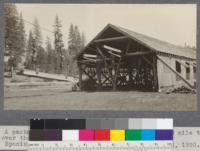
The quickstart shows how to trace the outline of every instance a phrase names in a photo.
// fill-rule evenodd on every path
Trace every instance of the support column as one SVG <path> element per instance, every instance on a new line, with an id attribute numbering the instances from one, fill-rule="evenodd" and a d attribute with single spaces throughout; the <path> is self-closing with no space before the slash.
<path id="1" fill-rule="evenodd" d="M 137 69 L 136 73 L 137 71 L 136 76 L 136 81 L 137 89 L 140 89 L 141 87 L 141 75 L 140 77 L 141 71 L 141 58 L 139 57 L 136 58 L 137 62 Z"/>
<path id="2" fill-rule="evenodd" d="M 96 66 L 97 79 L 98 85 L 97 84 L 97 89 L 100 90 L 102 86 L 101 78 L 102 66 L 101 62 L 102 61 L 98 61 Z M 99 60 L 100 58 L 98 55 L 97 58 Z"/>
<path id="3" fill-rule="evenodd" d="M 116 84 L 117 86 L 116 79 L 116 70 L 115 73 L 113 76 L 113 91 L 116 91 L 116 86 L 117 88 Z"/>
<path id="4" fill-rule="evenodd" d="M 132 85 L 133 81 L 132 71 L 132 67 L 130 65 L 128 68 L 129 81 L 129 84 Z"/>
<path id="5" fill-rule="evenodd" d="M 113 87 L 113 91 L 116 91 L 117 87 L 117 79 L 119 72 L 120 66 L 120 62 L 122 61 L 120 61 L 117 63 L 116 64 L 115 57 L 113 57 L 112 64 L 113 68 L 112 79 L 113 83 L 112 81 Z"/>
<path id="6" fill-rule="evenodd" d="M 82 90 L 82 72 L 83 74 L 82 64 L 80 63 L 78 63 L 79 75 L 79 89 Z"/>
<path id="7" fill-rule="evenodd" d="M 113 58 L 112 56 L 112 81 L 113 91 L 116 91 L 116 84 L 117 86 L 116 81 L 116 75 L 117 77 L 116 73 L 115 60 L 114 56 Z"/>
<path id="8" fill-rule="evenodd" d="M 156 92 L 158 91 L 158 79 L 157 66 L 157 59 L 156 55 L 157 54 L 153 55 L 153 91 Z"/>

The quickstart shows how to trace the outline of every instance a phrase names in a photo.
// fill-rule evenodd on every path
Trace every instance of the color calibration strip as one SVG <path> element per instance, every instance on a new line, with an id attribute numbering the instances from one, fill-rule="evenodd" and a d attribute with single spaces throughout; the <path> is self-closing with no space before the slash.
<path id="1" fill-rule="evenodd" d="M 158 141 L 165 140 L 173 140 L 173 119 L 85 119 L 87 120 L 81 119 L 48 119 L 34 120 L 34 119 L 30 121 L 30 125 L 29 140 L 32 141 L 149 141 L 160 140 Z"/>
<path id="2" fill-rule="evenodd" d="M 29 135 L 29 140 L 32 141 L 140 141 L 165 140 L 173 140 L 173 130 L 123 130 L 109 130 L 105 129 L 93 130 L 86 129 L 84 130 L 30 130 Z"/>

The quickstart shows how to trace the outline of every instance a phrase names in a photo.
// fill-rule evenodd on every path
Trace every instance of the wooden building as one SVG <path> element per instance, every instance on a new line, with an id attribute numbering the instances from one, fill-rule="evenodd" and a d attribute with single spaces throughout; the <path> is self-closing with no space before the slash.
<path id="1" fill-rule="evenodd" d="M 177 46 L 142 34 L 120 27 L 114 25 L 108 24 L 76 57 L 79 69 L 79 83 L 80 89 L 83 89 L 83 82 L 86 78 L 94 82 L 95 88 L 104 90 L 105 88 L 116 90 L 130 90 L 153 91 L 167 91 L 183 86 L 193 89 L 195 89 L 196 81 L 196 51 L 195 49 Z"/>

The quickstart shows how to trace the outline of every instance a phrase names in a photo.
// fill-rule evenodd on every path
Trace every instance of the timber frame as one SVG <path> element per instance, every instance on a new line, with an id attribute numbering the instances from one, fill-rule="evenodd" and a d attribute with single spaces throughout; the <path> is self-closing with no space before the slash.
<path id="1" fill-rule="evenodd" d="M 83 73 L 86 78 L 92 80 L 96 82 L 95 88 L 102 91 L 105 87 L 114 90 L 126 90 L 135 89 L 145 91 L 158 91 L 159 84 L 158 82 L 157 61 L 160 60 L 159 55 L 164 56 L 169 55 L 175 57 L 185 58 L 189 60 L 195 60 L 182 56 L 177 56 L 177 55 L 160 52 L 149 46 L 136 38 L 132 37 L 123 31 L 119 29 L 115 26 L 109 24 L 80 52 L 76 58 L 79 70 L 79 86 L 82 91 L 83 87 Z"/>

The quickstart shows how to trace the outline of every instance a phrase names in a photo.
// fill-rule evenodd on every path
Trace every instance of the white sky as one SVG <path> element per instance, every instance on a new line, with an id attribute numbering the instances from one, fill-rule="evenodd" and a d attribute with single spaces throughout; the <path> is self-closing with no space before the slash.
<path id="1" fill-rule="evenodd" d="M 62 22 L 63 27 L 62 28 L 64 39 L 63 39 L 66 45 L 68 40 L 67 41 L 69 27 L 71 23 L 78 25 L 80 30 L 84 32 L 86 36 L 87 42 L 88 42 L 109 23 L 126 28 L 144 34 L 175 44 L 183 46 L 185 42 L 192 46 L 196 46 L 196 4 L 16 4 L 18 11 L 22 12 L 24 19 L 32 23 L 34 19 L 37 16 L 40 26 L 48 29 L 53 31 L 53 27 L 54 21 L 56 14 L 57 14 Z M 42 29 L 43 40 L 46 41 L 46 36 L 49 36 L 53 41 L 53 34 L 46 31 Z M 28 31 L 33 28 L 31 24 L 25 23 L 25 27 L 28 35 Z"/>

